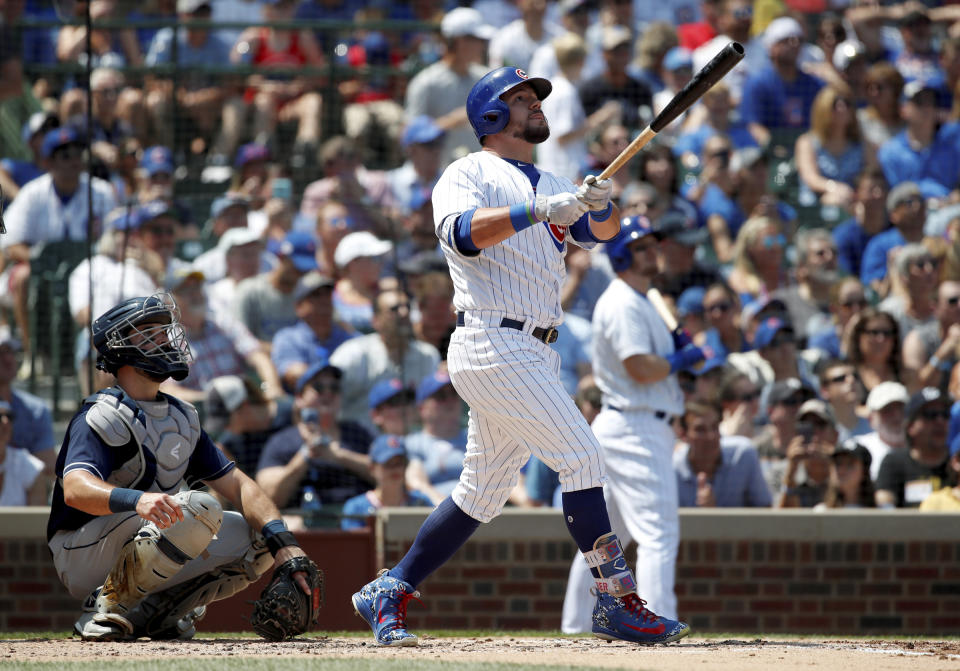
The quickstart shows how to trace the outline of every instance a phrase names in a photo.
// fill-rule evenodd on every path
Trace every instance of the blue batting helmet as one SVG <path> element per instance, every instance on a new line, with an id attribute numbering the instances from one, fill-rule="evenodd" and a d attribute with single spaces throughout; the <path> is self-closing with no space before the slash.
<path id="1" fill-rule="evenodd" d="M 620 231 L 617 236 L 605 244 L 605 250 L 610 260 L 614 272 L 620 272 L 629 268 L 632 263 L 632 255 L 628 247 L 631 242 L 651 234 L 660 239 L 660 234 L 654 231 L 647 217 L 640 215 L 625 217 L 621 220 Z"/>
<path id="2" fill-rule="evenodd" d="M 511 67 L 501 67 L 488 73 L 475 84 L 468 95 L 466 106 L 468 117 L 478 139 L 488 135 L 496 134 L 505 128 L 509 120 L 509 107 L 501 100 L 501 96 L 517 86 L 526 83 L 530 84 L 541 101 L 547 97 L 552 90 L 552 84 L 544 78 L 530 77 L 523 70 Z"/>
<path id="3" fill-rule="evenodd" d="M 97 368 L 115 375 L 120 367 L 129 365 L 142 371 L 158 382 L 170 377 L 180 381 L 187 377 L 192 357 L 182 326 L 179 322 L 179 310 L 169 293 L 158 293 L 147 297 L 130 298 L 113 307 L 94 321 L 92 328 L 92 342 L 98 353 Z"/>

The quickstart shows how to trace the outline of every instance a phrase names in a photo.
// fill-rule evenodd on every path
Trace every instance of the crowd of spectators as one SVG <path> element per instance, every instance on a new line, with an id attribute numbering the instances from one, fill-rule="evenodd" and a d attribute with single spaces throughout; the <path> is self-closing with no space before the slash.
<path id="1" fill-rule="evenodd" d="M 452 284 L 434 234 L 430 191 L 445 166 L 479 147 L 463 106 L 471 86 L 493 66 L 510 65 L 553 80 L 553 91 L 543 106 L 553 134 L 537 151 L 537 166 L 577 181 L 602 170 L 698 70 L 731 39 L 746 46 L 746 59 L 615 176 L 614 195 L 625 215 L 646 215 L 658 236 L 659 288 L 708 359 L 702 367 L 679 373 L 687 405 L 675 422 L 674 462 L 681 506 L 960 508 L 960 9 L 858 0 L 830 4 L 740 0 L 506 0 L 387 2 L 365 0 L 102 0 L 0 4 L 0 175 L 7 233 L 0 237 L 0 502 L 31 503 L 51 470 L 55 448 L 50 409 L 15 381 L 30 375 L 31 264 L 49 243 L 95 240 L 95 255 L 74 267 L 67 286 L 77 373 L 84 394 L 111 383 L 104 374 L 85 375 L 92 354 L 85 329 L 93 318 L 123 298 L 166 290 L 175 297 L 195 360 L 188 378 L 163 390 L 199 405 L 217 442 L 299 525 L 343 515 L 348 528 L 382 505 L 434 505 L 457 483 L 467 440 L 466 410 L 445 373 L 446 344 L 455 325 Z M 589 420 L 604 403 L 590 375 L 593 304 L 614 276 L 604 252 L 569 248 L 560 341 L 563 382 Z M 516 506 L 553 505 L 557 476 L 534 460 L 510 498 Z M 94 27 L 89 78 L 86 30 L 80 19 L 88 9 L 94 20 L 129 21 L 131 28 Z M 291 20 L 339 19 L 353 28 L 291 27 Z M 58 27 L 23 27 L 19 19 L 68 20 Z M 395 29 L 367 29 L 370 20 L 397 21 Z M 195 199 L 192 185 L 212 197 Z"/>

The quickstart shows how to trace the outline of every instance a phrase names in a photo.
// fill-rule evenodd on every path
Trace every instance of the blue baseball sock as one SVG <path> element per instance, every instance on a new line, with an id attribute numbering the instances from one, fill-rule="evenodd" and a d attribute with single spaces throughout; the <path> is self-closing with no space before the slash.
<path id="1" fill-rule="evenodd" d="M 467 515 L 448 497 L 430 514 L 421 527 L 410 549 L 397 565 L 388 571 L 389 575 L 411 584 L 414 588 L 452 557 L 455 553 L 470 537 L 479 525 L 479 521 Z"/>
<path id="2" fill-rule="evenodd" d="M 611 531 L 611 527 L 602 488 L 596 487 L 588 489 L 562 493 L 562 504 L 564 517 L 569 531 L 579 548 L 584 553 L 592 551 L 596 540 Z M 590 568 L 595 577 L 600 577 L 596 568 Z"/>

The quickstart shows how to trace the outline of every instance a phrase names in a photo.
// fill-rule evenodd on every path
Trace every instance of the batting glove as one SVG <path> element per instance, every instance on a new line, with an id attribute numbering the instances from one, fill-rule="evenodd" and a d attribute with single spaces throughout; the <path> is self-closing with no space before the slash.
<path id="1" fill-rule="evenodd" d="M 692 340 L 688 332 L 683 329 L 678 327 L 671 332 L 675 349 L 676 350 L 681 350 L 687 345 L 691 344 Z"/>
<path id="2" fill-rule="evenodd" d="M 605 209 L 609 203 L 612 192 L 613 181 L 610 178 L 598 181 L 595 175 L 589 175 L 584 180 L 577 192 L 577 198 L 584 202 L 590 211 L 600 211 Z"/>
<path id="3" fill-rule="evenodd" d="M 690 344 L 679 350 L 664 357 L 670 365 L 670 373 L 673 374 L 680 370 L 691 367 L 705 358 L 705 354 L 702 349 L 692 344 Z"/>
<path id="4" fill-rule="evenodd" d="M 587 205 L 578 199 L 577 195 L 572 193 L 563 193 L 550 196 L 536 196 L 534 215 L 540 221 L 547 221 L 551 224 L 563 227 L 569 227 L 577 222 L 587 210 Z"/>

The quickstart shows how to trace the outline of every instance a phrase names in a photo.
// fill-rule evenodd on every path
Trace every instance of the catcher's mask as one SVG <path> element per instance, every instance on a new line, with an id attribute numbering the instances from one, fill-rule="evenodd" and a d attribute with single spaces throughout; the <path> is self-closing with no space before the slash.
<path id="1" fill-rule="evenodd" d="M 98 351 L 97 368 L 115 375 L 120 367 L 128 365 L 140 370 L 156 381 L 162 381 L 171 377 L 179 382 L 187 377 L 193 358 L 182 326 L 179 321 L 180 315 L 178 307 L 170 294 L 164 292 L 145 297 L 131 298 L 117 305 L 96 319 L 92 328 L 93 345 Z"/>

